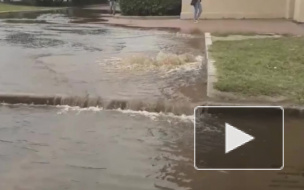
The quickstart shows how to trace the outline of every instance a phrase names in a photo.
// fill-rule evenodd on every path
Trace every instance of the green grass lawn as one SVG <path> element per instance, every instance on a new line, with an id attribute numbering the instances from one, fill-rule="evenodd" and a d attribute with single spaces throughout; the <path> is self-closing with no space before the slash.
<path id="1" fill-rule="evenodd" d="M 210 50 L 212 56 L 216 61 L 215 65 L 217 69 L 218 81 L 215 85 L 215 88 L 221 91 L 232 92 L 247 96 L 256 96 L 263 95 L 275 97 L 276 96 L 283 96 L 298 103 L 304 103 L 304 37 L 283 37 L 281 38 L 252 39 L 237 41 L 215 41 Z"/>
<path id="2" fill-rule="evenodd" d="M 45 7 L 42 7 L 28 6 L 13 5 L 2 3 L 0 3 L 0 12 L 9 11 L 21 11 L 32 10 L 45 9 Z"/>
<path id="3" fill-rule="evenodd" d="M 268 36 L 272 36 L 275 34 L 265 33 L 264 34 L 251 32 L 233 33 L 219 32 L 221 33 L 217 32 L 214 32 L 216 33 L 212 33 L 212 36 L 219 37 L 227 37 L 233 35 L 231 36 L 235 35 L 248 36 L 258 36 L 256 35 L 260 36 L 258 35 Z M 279 34 L 282 36 L 289 37 L 292 35 L 288 34 Z"/>

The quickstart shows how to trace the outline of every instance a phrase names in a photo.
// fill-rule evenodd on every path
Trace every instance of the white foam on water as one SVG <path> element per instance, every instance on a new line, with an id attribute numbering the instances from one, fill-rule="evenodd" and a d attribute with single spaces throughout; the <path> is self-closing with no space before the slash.
<path id="1" fill-rule="evenodd" d="M 118 111 L 122 113 L 129 114 L 133 114 L 142 115 L 154 120 L 158 117 L 168 117 L 178 119 L 187 122 L 194 122 L 194 116 L 192 115 L 184 115 L 184 114 L 179 116 L 172 113 L 168 113 L 158 112 L 160 113 L 154 112 L 142 111 L 126 110 L 119 109 L 115 110 Z"/>
<path id="2" fill-rule="evenodd" d="M 51 23 L 66 24 L 67 24 L 71 21 L 67 18 L 66 18 L 64 14 L 43 14 L 39 16 L 35 19 L 38 20 L 46 21 Z"/>
<path id="3" fill-rule="evenodd" d="M 103 108 L 101 107 L 95 107 L 81 108 L 78 106 L 74 106 L 62 105 L 58 105 L 55 107 L 62 109 L 58 112 L 56 113 L 60 115 L 63 114 L 64 114 L 70 111 L 74 111 L 78 112 L 78 114 L 81 112 L 87 111 L 94 112 L 98 112 L 103 110 Z"/>
<path id="4" fill-rule="evenodd" d="M 118 110 L 114 110 L 125 114 L 131 114 L 131 116 L 141 115 L 149 118 L 153 120 L 156 120 L 158 116 L 159 116 L 161 115 L 155 112 L 141 111 L 128 110 L 116 109 Z"/>
<path id="5" fill-rule="evenodd" d="M 155 112 L 141 111 L 137 111 L 128 109 L 124 110 L 120 109 L 106 110 L 102 107 L 92 107 L 82 108 L 78 106 L 60 105 L 53 106 L 49 105 L 44 105 L 24 104 L 14 104 L 0 103 L 0 106 L 25 106 L 38 107 L 36 108 L 43 107 L 53 107 L 61 109 L 56 113 L 59 115 L 65 114 L 69 112 L 77 112 L 75 113 L 79 114 L 82 112 L 90 112 L 111 111 L 115 111 L 126 114 L 130 114 L 130 116 L 132 116 L 141 115 L 149 118 L 153 120 L 155 120 L 160 117 L 167 117 L 181 120 L 185 122 L 194 122 L 194 115 L 184 115 L 186 114 L 180 115 L 176 115 L 172 113 Z"/>
<path id="6" fill-rule="evenodd" d="M 191 73 L 191 76 L 193 76 L 201 71 L 203 65 L 201 60 L 204 58 L 201 56 L 197 56 L 196 59 L 198 61 L 194 62 L 187 63 L 185 64 L 180 66 L 166 71 L 162 77 L 169 77 L 173 75 L 179 75 L 184 74 Z"/>
<path id="7" fill-rule="evenodd" d="M 127 110 L 118 109 L 110 110 L 106 110 L 101 107 L 95 107 L 81 108 L 77 106 L 73 107 L 73 106 L 62 105 L 58 105 L 57 108 L 61 108 L 59 109 L 61 110 L 56 113 L 60 115 L 69 112 L 77 112 L 77 114 L 81 113 L 82 112 L 91 112 L 110 111 L 115 111 L 126 114 L 130 114 L 132 116 L 140 115 L 144 116 L 153 120 L 155 120 L 159 117 L 166 117 L 178 119 L 185 122 L 194 122 L 194 116 L 192 115 L 181 115 L 179 116 L 172 113 L 168 113 L 158 112 L 160 113 L 154 112 L 143 111 Z"/>
<path id="8" fill-rule="evenodd" d="M 202 66 L 203 56 L 199 55 L 200 56 L 195 56 L 191 54 L 187 53 L 183 54 L 179 54 L 167 53 L 160 51 L 157 55 L 153 56 L 149 56 L 144 54 L 138 54 L 126 55 L 123 57 L 111 57 L 106 59 L 100 60 L 96 60 L 96 63 L 103 67 L 106 67 L 106 69 L 113 69 L 122 71 L 141 72 L 158 71 L 163 74 L 171 74 L 183 72 L 196 71 L 200 70 Z"/>

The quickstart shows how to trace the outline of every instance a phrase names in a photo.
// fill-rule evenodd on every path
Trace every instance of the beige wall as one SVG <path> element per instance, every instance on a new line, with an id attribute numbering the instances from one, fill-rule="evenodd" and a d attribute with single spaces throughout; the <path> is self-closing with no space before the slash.
<path id="1" fill-rule="evenodd" d="M 203 12 L 202 17 L 205 18 L 287 18 L 293 16 L 293 6 L 294 0 L 202 0 L 203 8 Z M 191 0 L 182 0 L 183 7 L 182 8 L 181 18 L 186 19 L 193 18 L 193 8 L 190 4 Z M 295 0 L 298 1 L 304 1 L 304 0 Z"/>
<path id="2" fill-rule="evenodd" d="M 289 19 L 293 19 L 294 15 L 295 7 L 295 1 L 297 0 L 288 0 L 287 3 L 286 12 L 286 16 L 285 18 Z"/>
<path id="3" fill-rule="evenodd" d="M 304 1 L 302 0 L 296 0 L 295 3 L 294 18 L 295 21 L 300 22 L 304 22 Z"/>

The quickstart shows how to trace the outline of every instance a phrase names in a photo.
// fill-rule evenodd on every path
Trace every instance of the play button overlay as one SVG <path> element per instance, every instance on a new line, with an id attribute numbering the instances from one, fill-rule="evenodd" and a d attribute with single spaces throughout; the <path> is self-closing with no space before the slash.
<path id="1" fill-rule="evenodd" d="M 227 123 L 225 125 L 225 152 L 226 154 L 235 149 L 239 147 L 240 146 L 244 145 L 244 144 L 253 140 L 254 140 L 254 137 L 245 133 L 242 131 L 234 127 Z"/>
<path id="2" fill-rule="evenodd" d="M 284 166 L 284 111 L 282 107 L 276 106 L 267 107 L 263 106 L 201 106 L 195 109 L 194 136 L 194 165 L 197 170 L 281 170 Z"/>

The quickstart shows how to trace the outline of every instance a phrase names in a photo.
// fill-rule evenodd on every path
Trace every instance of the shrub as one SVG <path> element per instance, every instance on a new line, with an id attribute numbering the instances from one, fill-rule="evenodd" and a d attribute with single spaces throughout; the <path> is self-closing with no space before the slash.
<path id="1" fill-rule="evenodd" d="M 34 6 L 32 5 L 41 6 L 62 6 L 67 5 L 66 1 L 62 0 L 23 0 L 21 1 L 17 1 L 13 2 L 13 4 L 24 5 L 30 5 Z"/>
<path id="2" fill-rule="evenodd" d="M 36 0 L 36 5 L 41 6 L 52 6 L 59 5 L 63 3 L 63 0 Z"/>
<path id="3" fill-rule="evenodd" d="M 72 3 L 73 5 L 82 6 L 92 4 L 106 3 L 109 1 L 105 0 L 69 0 L 73 2 Z"/>
<path id="4" fill-rule="evenodd" d="M 120 8 L 123 15 L 134 15 L 141 16 L 154 15 L 158 16 L 167 15 L 179 15 L 181 11 L 181 0 L 120 0 Z"/>

